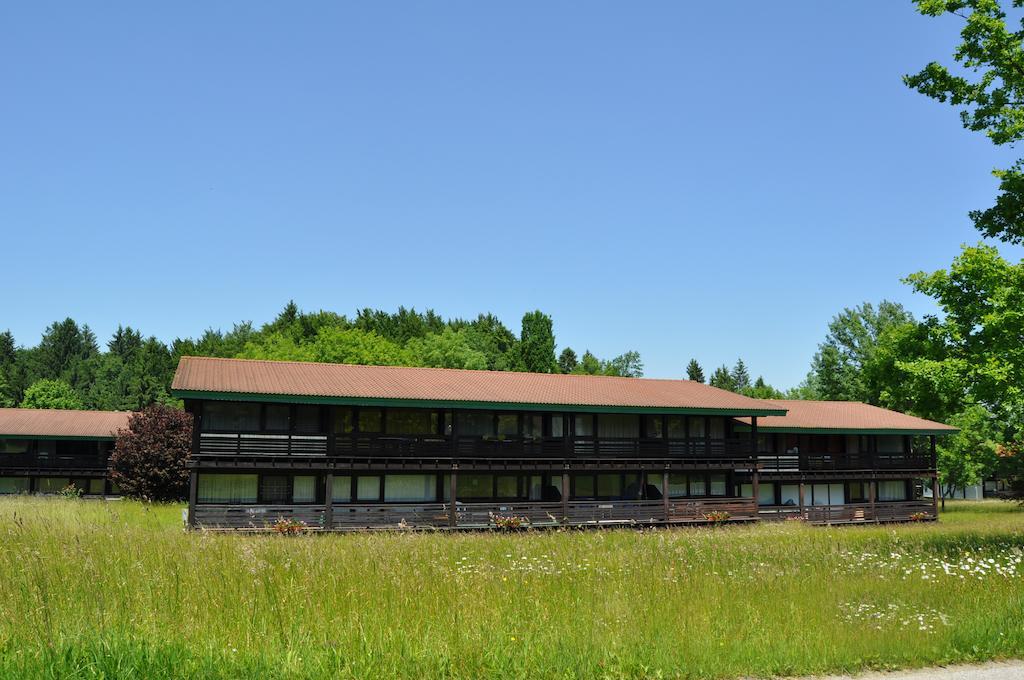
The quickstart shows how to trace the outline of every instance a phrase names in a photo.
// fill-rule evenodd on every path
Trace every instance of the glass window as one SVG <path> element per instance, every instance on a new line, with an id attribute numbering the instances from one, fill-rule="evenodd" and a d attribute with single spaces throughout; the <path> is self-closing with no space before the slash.
<path id="1" fill-rule="evenodd" d="M 58 493 L 70 485 L 72 481 L 67 477 L 44 477 L 37 480 L 37 490 L 41 493 Z"/>
<path id="2" fill-rule="evenodd" d="M 290 426 L 290 406 L 283 404 L 267 404 L 265 408 L 265 422 L 264 429 L 268 431 L 288 431 Z"/>
<path id="3" fill-rule="evenodd" d="M 515 436 L 519 434 L 519 430 L 518 415 L 514 414 L 499 414 L 497 417 L 497 434 L 500 436 Z"/>
<path id="4" fill-rule="evenodd" d="M 213 474 L 199 473 L 198 478 L 198 503 L 240 504 L 257 503 L 258 474 Z"/>
<path id="5" fill-rule="evenodd" d="M 334 432 L 340 434 L 349 434 L 353 432 L 355 423 L 353 409 L 344 407 L 337 407 L 334 412 Z"/>
<path id="6" fill-rule="evenodd" d="M 302 475 L 293 477 L 293 490 L 292 503 L 312 503 L 316 502 L 316 484 L 317 478 L 313 476 Z"/>
<path id="7" fill-rule="evenodd" d="M 29 440 L 9 439 L 0 439 L 0 454 L 23 454 L 28 452 L 29 444 Z"/>
<path id="8" fill-rule="evenodd" d="M 332 502 L 350 502 L 352 498 L 352 490 L 351 477 L 347 476 L 335 476 L 332 480 Z"/>
<path id="9" fill-rule="evenodd" d="M 726 474 L 712 474 L 710 477 L 710 496 L 726 496 L 727 494 L 726 488 L 727 486 Z"/>
<path id="10" fill-rule="evenodd" d="M 105 491 L 105 480 L 101 478 L 93 478 L 89 480 L 87 492 L 92 495 L 102 495 Z"/>
<path id="11" fill-rule="evenodd" d="M 202 426 L 204 430 L 245 431 L 245 432 L 258 431 L 260 427 L 260 404 L 254 403 L 204 401 Z"/>
<path id="12" fill-rule="evenodd" d="M 899 435 L 883 435 L 877 437 L 877 450 L 881 453 L 902 453 L 904 450 L 904 438 Z"/>
<path id="13" fill-rule="evenodd" d="M 864 482 L 848 482 L 849 494 L 849 498 L 850 502 L 861 502 L 866 501 L 868 497 Z"/>
<path id="14" fill-rule="evenodd" d="M 457 489 L 456 488 L 457 499 L 488 499 L 493 497 L 494 493 L 492 475 L 486 474 L 459 474 L 456 481 Z"/>
<path id="15" fill-rule="evenodd" d="M 627 499 L 639 499 L 641 495 L 640 482 L 640 475 L 636 473 L 627 473 L 623 475 L 623 497 Z"/>
<path id="16" fill-rule="evenodd" d="M 895 480 L 891 481 L 878 481 L 878 501 L 901 501 L 906 500 L 906 485 L 904 481 L 900 480 Z"/>
<path id="17" fill-rule="evenodd" d="M 367 433 L 378 433 L 382 431 L 382 413 L 380 409 L 366 408 L 359 409 L 358 423 L 360 432 Z"/>
<path id="18" fill-rule="evenodd" d="M 829 484 L 829 503 L 832 505 L 840 505 L 845 504 L 845 491 L 844 484 L 840 483 Z"/>
<path id="19" fill-rule="evenodd" d="M 497 477 L 497 498 L 516 498 L 519 496 L 518 485 L 518 477 L 511 475 L 501 475 Z"/>
<path id="20" fill-rule="evenodd" d="M 598 425 L 598 435 L 602 438 L 628 438 L 635 439 L 639 437 L 639 418 L 637 415 L 625 414 L 603 414 L 597 417 Z"/>
<path id="21" fill-rule="evenodd" d="M 705 430 L 705 418 L 702 416 L 694 416 L 688 418 L 689 428 L 689 438 L 703 438 Z"/>
<path id="22" fill-rule="evenodd" d="M 686 437 L 685 424 L 684 416 L 671 416 L 667 419 L 668 423 L 668 437 L 674 439 L 682 439 Z"/>
<path id="23" fill-rule="evenodd" d="M 321 419 L 321 407 L 317 405 L 298 405 L 295 409 L 295 416 L 294 431 L 298 433 L 318 433 L 322 432 Z"/>
<path id="24" fill-rule="evenodd" d="M 385 475 L 385 502 L 433 502 L 436 498 L 436 475 Z"/>
<path id="25" fill-rule="evenodd" d="M 575 435 L 578 437 L 588 437 L 594 435 L 593 415 L 589 414 L 575 414 Z"/>
<path id="26" fill-rule="evenodd" d="M 593 475 L 578 475 L 573 478 L 574 490 L 573 497 L 582 499 L 593 498 L 595 494 L 594 479 Z"/>
<path id="27" fill-rule="evenodd" d="M 387 434 L 396 435 L 418 435 L 435 434 L 437 430 L 437 413 L 426 409 L 389 409 L 387 414 L 386 429 Z"/>
<path id="28" fill-rule="evenodd" d="M 618 474 L 599 474 L 597 477 L 597 496 L 601 498 L 618 498 L 622 496 L 622 477 Z"/>
<path id="29" fill-rule="evenodd" d="M 534 475 L 529 477 L 528 490 L 528 499 L 538 501 L 543 500 L 543 477 L 540 475 Z"/>
<path id="30" fill-rule="evenodd" d="M 663 420 L 661 416 L 647 416 L 645 424 L 645 434 L 647 438 L 658 439 L 662 438 L 663 434 Z"/>
<path id="31" fill-rule="evenodd" d="M 357 501 L 371 501 L 375 502 L 380 500 L 380 476 L 359 476 L 357 479 Z"/>
<path id="32" fill-rule="evenodd" d="M 523 415 L 523 437 L 529 439 L 540 439 L 543 435 L 543 416 L 536 414 Z"/>
<path id="33" fill-rule="evenodd" d="M 775 504 L 775 483 L 760 483 L 758 491 L 758 505 L 770 506 Z"/>
<path id="34" fill-rule="evenodd" d="M 551 437 L 564 437 L 564 417 L 561 415 L 552 415 L 550 419 L 551 425 Z"/>
<path id="35" fill-rule="evenodd" d="M 689 477 L 689 491 L 691 496 L 703 496 L 707 495 L 707 483 L 704 475 L 691 474 Z"/>
<path id="36" fill-rule="evenodd" d="M 799 485 L 795 484 L 782 484 L 780 490 L 780 496 L 781 504 L 787 506 L 797 506 L 800 504 L 799 491 Z"/>
<path id="37" fill-rule="evenodd" d="M 26 477 L 0 477 L 0 494 L 10 494 L 27 493 L 29 490 L 29 485 L 30 479 Z"/>
<path id="38" fill-rule="evenodd" d="M 712 439 L 725 439 L 725 422 L 724 418 L 718 417 L 712 417 L 709 422 L 710 428 L 710 435 Z"/>
<path id="39" fill-rule="evenodd" d="M 685 474 L 673 473 L 669 475 L 669 497 L 672 498 L 686 497 L 688 495 L 687 482 L 687 478 Z"/>
<path id="40" fill-rule="evenodd" d="M 810 498 L 805 498 L 805 502 L 809 500 L 809 504 L 817 506 L 829 504 L 828 495 L 828 484 L 810 484 L 805 486 L 805 494 L 810 493 Z"/>
<path id="41" fill-rule="evenodd" d="M 488 412 L 459 411 L 456 415 L 457 431 L 460 436 L 490 436 L 494 434 L 494 428 L 493 415 Z"/>
<path id="42" fill-rule="evenodd" d="M 291 502 L 291 486 L 289 477 L 285 475 L 263 475 L 260 480 L 260 502 L 272 504 L 286 504 Z"/>

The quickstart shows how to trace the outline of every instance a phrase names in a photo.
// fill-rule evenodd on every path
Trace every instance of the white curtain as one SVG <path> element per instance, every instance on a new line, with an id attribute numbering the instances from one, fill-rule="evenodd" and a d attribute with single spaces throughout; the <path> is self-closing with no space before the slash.
<path id="1" fill-rule="evenodd" d="M 626 414 L 603 414 L 598 416 L 598 435 L 602 438 L 639 438 L 639 416 Z"/>
<path id="2" fill-rule="evenodd" d="M 901 501 L 906 500 L 906 486 L 904 481 L 900 480 L 882 481 L 878 482 L 878 501 Z"/>
<path id="3" fill-rule="evenodd" d="M 726 496 L 726 476 L 723 474 L 712 474 L 710 480 L 710 496 Z"/>
<path id="4" fill-rule="evenodd" d="M 316 501 L 316 476 L 295 476 L 293 479 L 293 503 L 311 503 Z"/>
<path id="5" fill-rule="evenodd" d="M 433 502 L 436 497 L 436 475 L 385 475 L 385 502 Z"/>
<path id="6" fill-rule="evenodd" d="M 351 502 L 351 478 L 347 476 L 334 476 L 332 482 L 332 502 Z"/>
<path id="7" fill-rule="evenodd" d="M 257 503 L 258 476 L 254 474 L 198 474 L 198 503 Z"/>
<path id="8" fill-rule="evenodd" d="M 357 499 L 360 501 L 380 501 L 380 476 L 361 476 L 357 478 Z"/>

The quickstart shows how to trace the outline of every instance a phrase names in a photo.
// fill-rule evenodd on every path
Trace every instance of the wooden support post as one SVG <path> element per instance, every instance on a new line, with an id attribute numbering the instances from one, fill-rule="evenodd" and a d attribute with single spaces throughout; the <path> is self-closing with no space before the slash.
<path id="1" fill-rule="evenodd" d="M 933 508 L 933 514 L 936 519 L 938 518 L 938 514 L 941 491 L 938 480 L 937 474 L 934 474 L 932 478 Z"/>
<path id="2" fill-rule="evenodd" d="M 799 485 L 799 502 L 800 518 L 806 518 L 805 509 L 805 483 L 802 479 Z"/>
<path id="3" fill-rule="evenodd" d="M 449 514 L 448 521 L 449 527 L 453 528 L 457 526 L 457 512 L 456 503 L 457 481 L 457 466 L 453 465 L 450 473 L 449 490 Z"/>
<path id="4" fill-rule="evenodd" d="M 868 484 L 869 498 L 869 509 L 871 517 L 870 519 L 877 522 L 875 507 L 876 499 L 876 484 L 875 480 L 869 480 Z"/>
<path id="5" fill-rule="evenodd" d="M 669 488 L 669 473 L 667 467 L 662 474 L 662 484 L 663 506 L 664 515 L 666 523 L 670 521 L 670 511 Z"/>
<path id="6" fill-rule="evenodd" d="M 562 510 L 563 522 L 567 522 L 569 515 L 569 507 L 568 509 L 570 490 L 570 481 L 569 474 L 567 469 L 563 469 L 562 477 L 561 492 Z"/>
<path id="7" fill-rule="evenodd" d="M 325 501 L 323 525 L 323 530 L 329 530 L 333 528 L 333 474 L 328 472 L 325 476 Z"/>
<path id="8" fill-rule="evenodd" d="M 189 500 L 187 522 L 188 528 L 194 528 L 196 525 L 196 519 L 195 515 L 198 492 L 198 475 L 196 469 L 191 469 L 189 475 Z"/>

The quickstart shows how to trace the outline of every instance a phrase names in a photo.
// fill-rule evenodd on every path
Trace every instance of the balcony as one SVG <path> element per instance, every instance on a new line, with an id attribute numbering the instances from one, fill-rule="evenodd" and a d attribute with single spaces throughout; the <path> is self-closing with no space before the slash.
<path id="1" fill-rule="evenodd" d="M 772 506 L 760 506 L 758 514 L 760 518 L 766 520 L 802 520 L 815 524 L 830 524 L 910 521 L 916 518 L 927 520 L 937 520 L 936 509 L 931 500 L 912 500 L 908 501 L 883 501 L 872 504 L 867 502 L 832 505 L 820 505 L 800 507 L 794 505 Z"/>
<path id="2" fill-rule="evenodd" d="M 935 463 L 930 453 L 917 452 L 905 453 L 802 453 L 784 454 L 758 453 L 757 458 L 762 472 L 817 472 L 862 470 L 867 471 L 895 471 L 899 470 L 918 471 L 935 469 Z"/>

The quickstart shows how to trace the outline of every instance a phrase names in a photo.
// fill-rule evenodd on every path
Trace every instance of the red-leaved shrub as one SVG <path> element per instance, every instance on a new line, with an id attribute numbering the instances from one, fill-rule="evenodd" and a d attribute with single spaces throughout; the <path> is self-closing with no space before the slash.
<path id="1" fill-rule="evenodd" d="M 128 428 L 118 430 L 113 453 L 110 459 L 111 477 L 125 496 L 154 501 L 174 501 L 187 498 L 189 477 L 187 463 L 191 448 L 192 432 L 192 418 L 190 414 L 169 406 L 155 404 L 129 417 Z"/>

